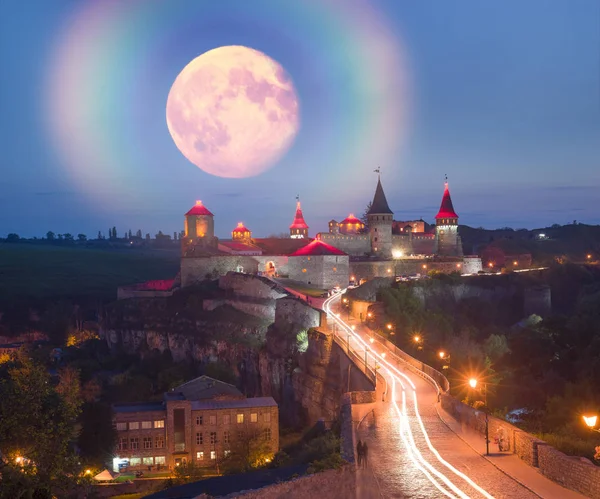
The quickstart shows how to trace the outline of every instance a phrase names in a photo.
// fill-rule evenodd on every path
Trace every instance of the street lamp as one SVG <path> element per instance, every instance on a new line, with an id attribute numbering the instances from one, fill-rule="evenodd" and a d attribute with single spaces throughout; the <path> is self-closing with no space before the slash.
<path id="1" fill-rule="evenodd" d="M 446 356 L 446 352 L 442 350 L 441 352 L 440 350 L 438 354 L 440 358 L 441 359 L 443 360 Z"/>
<path id="2" fill-rule="evenodd" d="M 484 402 L 485 424 L 485 431 L 486 451 L 486 455 L 490 456 L 489 455 L 489 420 L 487 404 L 487 385 L 484 381 L 483 385 L 484 389 Z M 475 378 L 469 378 L 469 384 L 474 390 L 478 384 L 478 380 Z"/>
<path id="3" fill-rule="evenodd" d="M 586 416 L 584 414 L 583 418 L 585 423 L 590 430 L 593 431 L 600 433 L 600 429 L 595 428 L 596 425 L 598 420 L 598 415 Z"/>

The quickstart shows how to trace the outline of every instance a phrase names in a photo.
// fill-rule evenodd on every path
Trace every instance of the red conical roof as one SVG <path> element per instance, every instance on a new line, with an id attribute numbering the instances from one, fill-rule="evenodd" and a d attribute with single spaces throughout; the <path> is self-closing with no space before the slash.
<path id="1" fill-rule="evenodd" d="M 305 221 L 303 217 L 303 214 L 301 208 L 300 201 L 298 201 L 295 216 L 294 221 L 292 225 L 290 225 L 290 229 L 307 229 L 309 228 Z"/>
<path id="2" fill-rule="evenodd" d="M 442 218 L 459 218 L 454 210 L 448 186 L 448 182 L 445 182 L 445 188 L 439 212 L 438 213 L 435 218 L 437 219 Z"/>
<path id="3" fill-rule="evenodd" d="M 195 206 L 188 211 L 185 215 L 186 216 L 214 216 L 202 203 L 202 201 L 198 200 L 197 199 Z"/>
<path id="4" fill-rule="evenodd" d="M 351 214 L 343 220 L 340 224 L 349 224 L 353 225 L 356 224 L 360 224 L 364 225 L 363 222 L 352 214 Z"/>
<path id="5" fill-rule="evenodd" d="M 339 255 L 346 255 L 346 253 L 342 251 L 335 247 L 325 243 L 317 239 L 315 239 L 310 243 L 291 254 L 288 256 L 310 256 Z"/>
<path id="6" fill-rule="evenodd" d="M 250 231 L 249 229 L 244 226 L 243 222 L 239 222 L 237 226 L 232 232 L 235 233 L 249 233 Z"/>

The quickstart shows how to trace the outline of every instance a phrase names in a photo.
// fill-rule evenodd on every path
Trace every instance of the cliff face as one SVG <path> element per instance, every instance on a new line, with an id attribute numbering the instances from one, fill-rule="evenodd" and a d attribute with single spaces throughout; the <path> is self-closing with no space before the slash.
<path id="1" fill-rule="evenodd" d="M 112 350 L 121 350 L 142 356 L 151 350 L 169 351 L 176 362 L 191 360 L 204 364 L 219 360 L 230 366 L 238 377 L 240 389 L 249 397 L 272 395 L 279 404 L 282 418 L 290 424 L 300 423 L 302 419 L 313 421 L 324 415 L 331 416 L 331 402 L 323 415 L 319 405 L 322 401 L 339 398 L 337 390 L 332 384 L 331 372 L 324 368 L 329 362 L 329 356 L 323 356 L 323 339 L 312 331 L 308 336 L 308 345 L 299 346 L 298 334 L 319 326 L 321 321 L 321 312 L 314 309 L 301 300 L 287 295 L 277 298 L 280 289 L 270 289 L 263 279 L 256 280 L 256 294 L 253 295 L 252 278 L 244 274 L 237 283 L 235 273 L 222 280 L 227 289 L 227 304 L 211 309 L 215 302 L 215 294 L 187 291 L 183 294 L 162 299 L 140 300 L 121 300 L 109 308 L 101 329 L 101 336 Z M 260 316 L 262 308 L 247 308 L 252 300 L 272 300 L 272 309 Z M 269 306 L 265 301 L 260 306 Z"/>

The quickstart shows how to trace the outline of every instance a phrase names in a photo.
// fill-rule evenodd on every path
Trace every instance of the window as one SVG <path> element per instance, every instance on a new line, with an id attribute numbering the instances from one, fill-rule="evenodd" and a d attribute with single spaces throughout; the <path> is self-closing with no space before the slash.
<path id="1" fill-rule="evenodd" d="M 154 460 L 153 457 L 143 457 L 142 461 L 144 465 L 152 465 L 154 464 Z"/>
<path id="2" fill-rule="evenodd" d="M 374 241 L 377 242 L 378 238 L 376 237 L 375 236 Z"/>
<path id="3" fill-rule="evenodd" d="M 211 451 L 211 460 L 215 460 L 216 458 L 216 451 Z"/>
<path id="4" fill-rule="evenodd" d="M 271 413 L 269 412 L 264 414 L 264 422 L 269 423 L 271 420 Z"/>
<path id="5" fill-rule="evenodd" d="M 202 425 L 203 423 L 203 416 L 201 415 L 197 416 L 196 417 L 196 425 Z"/>
<path id="6" fill-rule="evenodd" d="M 203 443 L 203 433 L 199 432 L 197 433 L 196 434 L 196 445 L 202 445 Z"/>
<path id="7" fill-rule="evenodd" d="M 151 429 L 152 427 L 152 422 L 150 421 L 142 421 L 141 426 L 142 429 Z"/>
<path id="8" fill-rule="evenodd" d="M 210 443 L 212 444 L 216 444 L 217 440 L 217 433 L 215 432 L 210 432 Z"/>
<path id="9" fill-rule="evenodd" d="M 155 448 L 164 448 L 164 436 L 160 435 L 155 437 Z"/>
<path id="10" fill-rule="evenodd" d="M 265 430 L 264 428 L 264 440 L 266 441 L 270 441 L 271 439 L 272 433 L 271 435 L 271 430 L 270 428 L 266 428 Z"/>
<path id="11" fill-rule="evenodd" d="M 131 450 L 135 450 L 139 449 L 139 438 L 137 437 L 135 437 L 130 439 L 130 448 Z"/>
<path id="12" fill-rule="evenodd" d="M 224 457 L 226 457 L 230 455 L 231 451 L 229 450 L 225 450 L 224 453 Z"/>
<path id="13" fill-rule="evenodd" d="M 333 271 L 336 272 L 337 270 L 337 268 L 335 267 L 333 267 Z"/>
<path id="14" fill-rule="evenodd" d="M 127 423 L 125 422 L 118 422 L 117 424 L 116 422 L 116 427 L 117 431 L 123 431 L 127 430 Z"/>
<path id="15" fill-rule="evenodd" d="M 144 437 L 143 440 L 143 448 L 146 449 L 151 449 L 152 447 L 152 437 Z"/>
<path id="16" fill-rule="evenodd" d="M 307 260 L 310 261 L 311 259 L 311 257 L 308 257 Z"/>
<path id="17" fill-rule="evenodd" d="M 224 431 L 223 436 L 223 443 L 228 444 L 230 443 L 230 432 L 228 431 Z"/>
<path id="18" fill-rule="evenodd" d="M 245 437 L 245 432 L 242 430 L 241 430 L 237 432 L 237 437 L 240 441 L 244 439 Z"/>
<path id="19" fill-rule="evenodd" d="M 154 458 L 155 464 L 159 465 L 163 465 L 166 464 L 165 456 L 157 456 Z"/>
<path id="20" fill-rule="evenodd" d="M 164 420 L 155 420 L 154 423 L 154 428 L 164 428 Z"/>
<path id="21" fill-rule="evenodd" d="M 213 415 L 209 416 L 209 424 L 212 425 L 216 425 L 217 423 L 217 419 L 216 415 Z"/>
<path id="22" fill-rule="evenodd" d="M 251 413 L 250 418 L 251 423 L 256 423 L 258 419 L 258 414 L 256 413 Z"/>
<path id="23" fill-rule="evenodd" d="M 138 430 L 139 428 L 139 422 L 130 422 L 129 425 L 129 429 L 132 430 Z"/>
<path id="24" fill-rule="evenodd" d="M 128 446 L 127 447 L 128 440 L 126 437 L 124 438 L 120 438 L 119 441 L 118 446 L 118 450 L 127 450 Z"/>
<path id="25" fill-rule="evenodd" d="M 129 466 L 133 467 L 136 466 L 140 466 L 141 464 L 141 458 L 137 457 L 131 457 L 129 461 Z"/>
<path id="26" fill-rule="evenodd" d="M 228 414 L 223 416 L 223 424 L 225 425 L 229 425 L 231 421 L 230 415 Z"/>
<path id="27" fill-rule="evenodd" d="M 196 459 L 199 460 L 203 460 L 204 458 L 204 452 L 202 451 L 200 451 L 196 453 Z"/>
<path id="28" fill-rule="evenodd" d="M 238 424 L 242 424 L 244 421 L 244 414 L 237 414 L 237 422 Z"/>
<path id="29" fill-rule="evenodd" d="M 301 270 L 303 271 L 301 272 L 306 273 L 307 271 L 307 269 L 305 268 Z"/>

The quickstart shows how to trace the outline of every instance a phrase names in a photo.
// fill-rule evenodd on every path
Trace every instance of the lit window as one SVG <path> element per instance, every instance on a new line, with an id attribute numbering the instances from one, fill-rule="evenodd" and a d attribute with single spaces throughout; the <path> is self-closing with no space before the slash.
<path id="1" fill-rule="evenodd" d="M 229 425 L 231 420 L 230 415 L 228 414 L 223 416 L 223 424 L 225 425 Z"/>
<path id="2" fill-rule="evenodd" d="M 203 443 L 203 433 L 199 432 L 197 433 L 196 434 L 196 444 L 198 445 L 202 445 Z"/>
<path id="3" fill-rule="evenodd" d="M 237 414 L 237 422 L 238 424 L 242 424 L 244 421 L 244 415 L 243 413 L 241 414 Z"/>
<path id="4" fill-rule="evenodd" d="M 157 420 L 155 421 L 154 422 L 154 428 L 164 428 L 164 420 Z"/>
<path id="5" fill-rule="evenodd" d="M 116 429 L 119 431 L 123 431 L 127 430 L 127 423 L 125 422 L 118 422 L 120 423 L 116 423 Z"/>
<path id="6" fill-rule="evenodd" d="M 166 462 L 165 456 L 157 456 L 154 458 L 155 464 L 159 465 L 163 465 L 167 463 Z"/>
<path id="7" fill-rule="evenodd" d="M 129 429 L 132 430 L 138 430 L 139 428 L 139 422 L 130 422 L 129 425 Z"/>
<path id="8" fill-rule="evenodd" d="M 197 460 L 203 460 L 204 458 L 204 452 L 200 451 L 196 453 L 196 456 Z"/>
<path id="9" fill-rule="evenodd" d="M 144 437 L 143 440 L 143 448 L 146 449 L 151 449 L 152 447 L 152 438 L 150 437 Z"/>
<path id="10" fill-rule="evenodd" d="M 256 413 L 251 413 L 250 418 L 251 423 L 256 423 L 258 419 L 258 414 Z"/>
<path id="11" fill-rule="evenodd" d="M 305 268 L 301 270 L 303 271 L 301 272 L 306 273 L 307 271 L 307 269 Z"/>
<path id="12" fill-rule="evenodd" d="M 203 423 L 203 416 L 201 415 L 196 417 L 196 425 L 202 425 Z"/>
<path id="13" fill-rule="evenodd" d="M 211 451 L 211 460 L 215 460 L 216 458 L 216 451 Z"/>
<path id="14" fill-rule="evenodd" d="M 311 257 L 308 257 L 307 260 L 310 261 L 311 259 Z"/>
<path id="15" fill-rule="evenodd" d="M 224 453 L 224 457 L 226 457 L 230 455 L 231 451 L 229 450 L 225 450 Z"/>
<path id="16" fill-rule="evenodd" d="M 139 438 L 137 437 L 135 437 L 130 439 L 130 448 L 131 450 L 135 450 L 139 449 Z"/>
<path id="17" fill-rule="evenodd" d="M 152 427 L 152 422 L 150 421 L 142 421 L 141 426 L 142 429 L 151 429 Z"/>
<path id="18" fill-rule="evenodd" d="M 270 413 L 265 413 L 264 416 L 264 422 L 268 422 L 267 423 L 271 421 L 271 413 L 269 412 Z"/>
<path id="19" fill-rule="evenodd" d="M 137 457 L 133 457 L 129 459 L 129 466 L 133 467 L 142 465 L 141 464 L 141 458 Z"/>
<path id="20" fill-rule="evenodd" d="M 209 424 L 212 425 L 216 425 L 217 423 L 217 419 L 216 415 L 213 415 L 209 416 Z"/>
<path id="21" fill-rule="evenodd" d="M 164 448 L 164 437 L 161 435 L 155 437 L 155 448 Z"/>
<path id="22" fill-rule="evenodd" d="M 143 461 L 142 461 L 144 465 L 152 465 L 154 464 L 154 460 L 153 457 L 143 457 Z"/>

